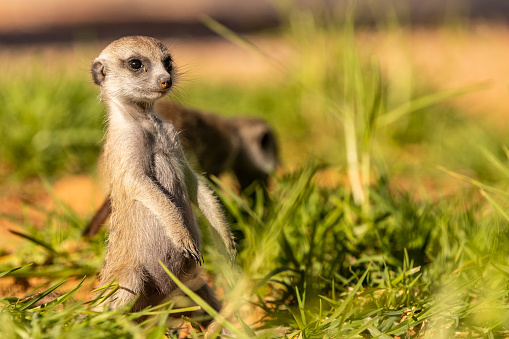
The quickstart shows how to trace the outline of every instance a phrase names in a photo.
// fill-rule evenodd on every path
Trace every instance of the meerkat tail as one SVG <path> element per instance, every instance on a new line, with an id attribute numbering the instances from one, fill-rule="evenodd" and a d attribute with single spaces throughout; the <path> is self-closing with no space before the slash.
<path id="1" fill-rule="evenodd" d="M 111 199 L 109 195 L 105 200 L 101 206 L 96 212 L 87 226 L 82 232 L 82 236 L 86 237 L 91 238 L 96 235 L 101 227 L 105 222 L 111 212 Z"/>

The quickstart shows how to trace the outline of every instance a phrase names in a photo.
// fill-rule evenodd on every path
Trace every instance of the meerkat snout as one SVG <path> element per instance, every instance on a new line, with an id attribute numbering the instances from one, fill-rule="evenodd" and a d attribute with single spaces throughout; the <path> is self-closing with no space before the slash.
<path id="1" fill-rule="evenodd" d="M 158 81 L 162 89 L 168 89 L 170 88 L 172 84 L 172 80 L 171 77 L 161 77 Z"/>
<path id="2" fill-rule="evenodd" d="M 239 151 L 233 165 L 233 169 L 236 174 L 243 190 L 255 181 L 260 180 L 265 181 L 269 174 L 275 171 L 279 163 L 278 148 L 277 139 L 273 131 L 264 120 L 252 117 L 239 117 L 230 119 L 230 123 L 235 129 L 239 137 L 240 142 Z"/>

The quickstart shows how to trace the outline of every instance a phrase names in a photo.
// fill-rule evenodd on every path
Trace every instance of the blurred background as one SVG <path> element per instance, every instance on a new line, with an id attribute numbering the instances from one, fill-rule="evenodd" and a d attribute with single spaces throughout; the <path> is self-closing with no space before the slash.
<path id="1" fill-rule="evenodd" d="M 286 292 L 276 295 L 276 311 L 295 303 L 304 287 L 327 296 L 353 290 L 359 276 L 370 270 L 367 286 L 378 289 L 373 295 L 374 305 L 379 292 L 405 296 L 397 306 L 382 302 L 389 309 L 398 309 L 397 321 L 411 321 L 406 307 L 423 306 L 448 276 L 476 283 L 476 287 L 457 289 L 467 312 L 452 314 L 449 328 L 456 316 L 481 328 L 471 305 L 491 291 L 502 291 L 486 328 L 509 326 L 506 304 L 508 267 L 488 266 L 487 259 L 507 263 L 507 232 L 509 132 L 509 2 L 502 0 L 383 0 L 375 1 L 317 0 L 278 0 L 108 1 L 20 0 L 1 3 L 0 17 L 0 265 L 6 269 L 33 262 L 33 270 L 0 282 L 0 295 L 24 295 L 50 280 L 87 275 L 93 278 L 101 266 L 105 235 L 84 242 L 80 233 L 106 195 L 97 167 L 105 126 L 105 108 L 90 75 L 91 62 L 109 42 L 126 35 L 151 35 L 169 44 L 181 77 L 168 100 L 226 117 L 251 116 L 262 118 L 272 126 L 279 141 L 281 164 L 269 181 L 269 199 L 230 196 L 219 189 L 239 244 L 238 266 L 253 282 L 271 272 L 285 272 Z M 407 281 L 406 272 L 418 273 L 422 263 L 424 273 L 416 286 Z M 215 257 L 205 249 L 210 271 L 216 273 Z M 357 327 L 365 320 L 362 299 L 352 307 L 361 309 Z M 227 173 L 222 179 L 237 193 L 238 188 Z M 411 326 L 425 326 L 421 318 Z M 493 288 L 481 279 L 501 285 Z M 385 329 L 397 326 L 393 318 Z M 475 270 L 463 270 L 474 262 Z M 280 288 L 272 285 L 267 295 Z M 15 236 L 10 229 L 26 234 Z M 399 277 L 391 286 L 390 277 Z"/>
<path id="2" fill-rule="evenodd" d="M 302 151 L 323 157 L 334 147 L 322 132 L 312 147 L 293 142 L 302 138 L 297 130 L 286 131 L 281 119 L 290 120 L 298 116 L 314 116 L 319 107 L 290 107 L 275 96 L 262 99 L 232 100 L 228 98 L 239 84 L 259 92 L 267 83 L 289 84 L 295 67 L 313 72 L 312 65 L 298 65 L 310 52 L 307 48 L 318 48 L 315 53 L 325 60 L 337 58 L 323 41 L 317 41 L 322 47 L 310 45 L 317 21 L 340 25 L 346 13 L 349 1 L 312 0 L 276 1 L 257 0 L 248 2 L 199 0 L 184 4 L 168 1 L 150 0 L 145 2 L 116 0 L 73 3 L 61 0 L 34 1 L 24 0 L 3 5 L 0 14 L 0 49 L 4 62 L 1 116 L 7 116 L 3 123 L 13 143 L 5 142 L 2 152 L 2 177 L 32 177 L 42 173 L 53 175 L 64 167 L 70 172 L 93 168 L 92 160 L 98 152 L 80 154 L 80 159 L 55 159 L 41 151 L 57 138 L 55 133 L 49 138 L 46 127 L 38 131 L 25 126 L 23 132 L 14 132 L 20 126 L 19 111 L 31 111 L 31 105 L 37 106 L 42 115 L 62 108 L 62 114 L 72 114 L 61 100 L 71 100 L 72 93 L 55 93 L 64 86 L 71 91 L 73 86 L 62 84 L 62 77 L 69 75 L 77 81 L 76 104 L 70 103 L 74 112 L 72 119 L 85 119 L 84 114 L 100 119 L 97 115 L 84 112 L 101 110 L 87 96 L 98 91 L 91 84 L 88 72 L 89 64 L 107 43 L 122 36 L 136 34 L 148 35 L 163 39 L 172 46 L 180 69 L 184 73 L 177 99 L 185 104 L 229 115 L 254 114 L 269 119 L 281 133 L 282 140 L 292 139 L 282 147 L 284 163 L 292 164 L 296 154 Z M 494 0 L 446 1 L 358 1 L 356 7 L 356 47 L 364 59 L 375 58 L 379 64 L 390 90 L 389 99 L 400 103 L 428 90 L 436 92 L 485 83 L 487 87 L 448 102 L 461 117 L 473 117 L 497 131 L 507 127 L 508 117 L 507 82 L 509 67 L 506 63 L 509 7 L 505 1 Z M 210 18 L 253 42 L 255 49 L 224 36 L 206 22 Z M 100 131 L 93 128 L 100 120 L 80 126 L 85 142 L 98 141 Z M 45 106 L 36 101 L 45 89 L 51 92 Z M 198 88 L 210 85 L 229 88 L 212 93 Z M 328 35 L 333 44 L 341 44 L 342 37 Z M 424 133 L 416 131 L 412 137 L 417 145 Z M 70 132 L 62 143 L 73 143 Z M 68 126 L 78 127 L 77 122 L 67 120 Z M 282 116 L 275 116 L 271 110 L 279 110 Z M 432 123 L 436 117 L 421 117 Z M 37 159 L 18 162 L 34 155 Z M 39 149 L 26 150 L 29 144 Z M 31 120 L 39 117 L 34 115 L 25 119 Z M 413 124 L 409 117 L 407 128 Z"/>
<path id="3" fill-rule="evenodd" d="M 353 48 L 361 72 L 371 79 L 379 71 L 382 78 L 383 108 L 386 112 L 396 111 L 396 120 L 377 130 L 375 142 L 368 152 L 378 163 L 370 175 L 388 174 L 395 188 L 433 196 L 453 192 L 463 185 L 436 170 L 437 164 L 488 181 L 497 180 L 497 174 L 482 152 L 503 156 L 508 124 L 509 35 L 508 27 L 509 5 L 506 1 L 358 1 L 353 11 L 349 1 L 228 1 L 199 0 L 186 3 L 156 0 L 140 1 L 113 0 L 107 2 L 96 0 L 74 3 L 62 0 L 25 0 L 3 4 L 0 13 L 0 52 L 4 65 L 0 81 L 0 111 L 2 142 L 0 146 L 1 212 L 19 214 L 24 201 L 52 205 L 40 179 L 48 179 L 62 199 L 84 216 L 90 215 L 104 195 L 96 169 L 104 126 L 104 108 L 89 75 L 90 63 L 109 42 L 122 36 L 137 34 L 155 36 L 170 44 L 182 77 L 172 101 L 227 116 L 252 115 L 266 119 L 275 129 L 281 144 L 282 173 L 298 168 L 311 158 L 334 167 L 323 172 L 320 179 L 326 186 L 348 183 L 345 135 L 341 120 L 342 110 L 327 104 L 325 100 L 353 107 L 357 98 L 347 98 L 346 51 Z M 348 11 L 353 12 L 355 31 L 349 38 L 344 29 Z M 362 138 L 362 122 L 357 120 L 357 138 Z M 7 221 L 2 219 L 0 230 L 5 230 Z"/>
<path id="4" fill-rule="evenodd" d="M 358 149 L 373 157 L 376 166 L 367 170 L 374 179 L 382 173 L 393 178 L 391 187 L 433 196 L 454 192 L 463 185 L 436 169 L 441 166 L 490 182 L 497 181 L 499 173 L 486 158 L 486 153 L 504 158 L 508 124 L 509 34 L 508 24 L 509 4 L 504 1 L 357 1 L 354 11 L 349 1 L 228 1 L 199 0 L 186 3 L 156 0 L 140 1 L 111 0 L 107 2 L 96 0 L 74 3 L 62 0 L 24 0 L 3 4 L 0 13 L 0 53 L 3 63 L 0 85 L 0 111 L 2 143 L 0 147 L 1 212 L 19 214 L 24 202 L 52 205 L 40 178 L 47 179 L 62 199 L 84 216 L 90 215 L 104 194 L 100 186 L 96 168 L 104 127 L 104 108 L 89 75 L 90 63 L 110 41 L 125 35 L 149 35 L 162 39 L 171 46 L 182 78 L 172 99 L 182 104 L 227 116 L 252 115 L 266 119 L 275 129 L 280 140 L 282 164 L 279 173 L 291 171 L 311 159 L 326 163 L 334 169 L 322 171 L 320 179 L 324 185 L 348 184 L 348 128 L 344 126 L 345 107 L 359 110 L 358 101 L 370 102 L 369 82 L 380 75 L 381 106 L 388 117 L 377 129 L 368 149 Z M 365 83 L 366 98 L 348 97 L 349 69 L 355 69 Z M 357 115 L 353 126 L 359 142 L 363 134 L 362 117 Z M 355 33 L 347 30 L 348 12 L 353 12 Z M 346 63 L 348 50 L 354 50 L 353 64 Z M 0 222 L 0 230 L 5 230 L 9 223 L 5 219 Z"/>
<path id="5" fill-rule="evenodd" d="M 186 38 L 212 34 L 202 23 L 202 16 L 209 15 L 237 32 L 254 32 L 281 25 L 285 14 L 277 9 L 290 4 L 315 13 L 346 8 L 347 0 L 306 0 L 284 1 L 256 0 L 240 3 L 233 0 L 198 0 L 185 4 L 168 1 L 150 0 L 142 3 L 132 0 L 111 0 L 107 2 L 96 0 L 72 4 L 62 0 L 47 0 L 43 1 L 26 0 L 3 6 L 0 16 L 0 41 L 2 45 L 45 44 L 55 42 L 66 44 L 75 42 L 100 39 L 111 40 L 126 35 L 138 34 L 151 35 L 161 38 L 175 37 Z M 424 2 L 416 0 L 383 0 L 374 4 L 367 1 L 358 1 L 358 10 L 356 14 L 359 23 L 368 24 L 375 24 L 388 15 L 395 15 L 402 21 L 408 24 L 428 25 L 440 25 L 454 18 L 461 18 L 465 20 L 476 20 L 505 22 L 509 13 L 509 4 L 499 0 L 451 0 L 447 1 L 433 0 Z"/>

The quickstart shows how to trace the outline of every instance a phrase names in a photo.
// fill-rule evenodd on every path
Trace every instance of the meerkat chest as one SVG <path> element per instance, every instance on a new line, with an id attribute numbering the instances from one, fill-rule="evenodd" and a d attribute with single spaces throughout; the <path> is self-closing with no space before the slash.
<path id="1" fill-rule="evenodd" d="M 175 128 L 171 125 L 167 124 L 167 126 L 158 123 L 153 130 L 153 145 L 152 149 L 153 165 L 153 169 L 157 178 L 164 184 L 173 186 L 177 183 L 183 181 L 183 167 L 185 164 L 182 148 Z"/>
<path id="2" fill-rule="evenodd" d="M 180 159 L 182 151 L 182 147 L 179 140 L 177 132 L 173 125 L 161 122 L 156 122 L 152 131 L 153 139 L 153 147 L 152 147 L 154 154 L 162 156 L 167 157 L 170 162 L 173 159 Z"/>

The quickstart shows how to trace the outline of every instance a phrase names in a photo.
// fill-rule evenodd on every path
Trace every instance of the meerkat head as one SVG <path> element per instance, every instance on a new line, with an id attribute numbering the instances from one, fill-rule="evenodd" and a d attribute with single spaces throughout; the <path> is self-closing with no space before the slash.
<path id="1" fill-rule="evenodd" d="M 93 62 L 91 70 L 93 81 L 101 87 L 102 95 L 112 99 L 127 99 L 133 102 L 152 102 L 167 94 L 175 81 L 176 73 L 171 56 L 165 45 L 158 40 L 153 38 L 140 36 L 130 36 L 111 42 Z"/>

